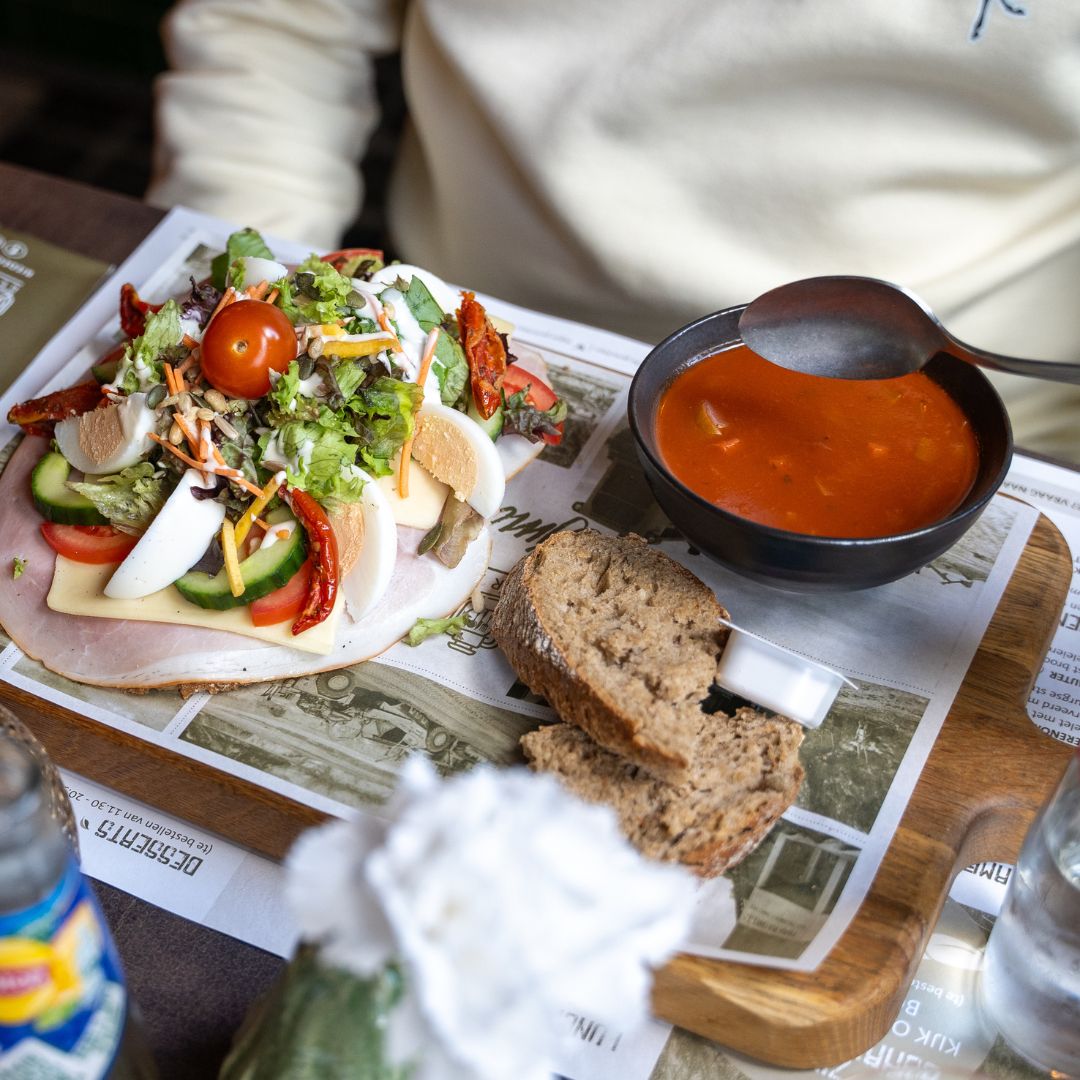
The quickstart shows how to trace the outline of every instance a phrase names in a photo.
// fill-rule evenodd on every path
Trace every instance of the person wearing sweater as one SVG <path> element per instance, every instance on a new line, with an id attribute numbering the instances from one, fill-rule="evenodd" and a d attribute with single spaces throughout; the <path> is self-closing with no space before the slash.
<path id="1" fill-rule="evenodd" d="M 158 206 L 184 204 L 326 250 L 338 245 L 364 197 L 358 162 L 377 121 L 372 58 L 400 52 L 409 114 L 397 156 L 387 210 L 395 255 L 507 300 L 654 342 L 685 322 L 801 277 L 840 273 L 888 278 L 917 292 L 958 337 L 980 347 L 1029 358 L 1080 360 L 1080 7 L 1043 0 L 878 0 L 686 0 L 672 5 L 607 0 L 181 0 L 166 18 L 165 37 L 171 70 L 159 79 L 155 178 L 146 196 Z M 1036 380 L 994 376 L 1011 413 L 1019 445 L 1080 461 L 1080 390 Z"/>

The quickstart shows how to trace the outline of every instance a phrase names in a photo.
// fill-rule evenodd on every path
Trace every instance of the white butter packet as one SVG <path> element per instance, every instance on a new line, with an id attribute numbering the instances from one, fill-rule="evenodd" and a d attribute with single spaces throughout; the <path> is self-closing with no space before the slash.
<path id="1" fill-rule="evenodd" d="M 832 705 L 842 685 L 857 686 L 854 682 L 836 671 L 765 639 L 721 617 L 719 622 L 731 631 L 719 664 L 716 679 L 720 686 L 764 708 L 795 720 L 810 729 L 819 727 Z"/>

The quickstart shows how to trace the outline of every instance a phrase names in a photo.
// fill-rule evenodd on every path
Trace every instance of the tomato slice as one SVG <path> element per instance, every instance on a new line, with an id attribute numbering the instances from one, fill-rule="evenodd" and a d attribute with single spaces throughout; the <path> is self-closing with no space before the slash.
<path id="1" fill-rule="evenodd" d="M 120 531 L 109 525 L 78 526 L 46 522 L 40 526 L 45 540 L 57 553 L 78 562 L 96 564 L 119 563 L 129 554 L 140 538 Z"/>
<path id="2" fill-rule="evenodd" d="M 537 376 L 519 364 L 513 363 L 508 365 L 503 375 L 502 388 L 507 398 L 527 388 L 526 401 L 536 409 L 543 412 L 552 408 L 559 399 L 552 389 Z M 565 424 L 561 422 L 557 425 L 558 435 L 541 434 L 543 441 L 551 445 L 557 445 L 561 440 Z"/>
<path id="3" fill-rule="evenodd" d="M 384 261 L 384 253 L 381 249 L 363 248 L 358 247 L 337 250 L 321 256 L 321 260 L 330 263 L 338 272 L 351 277 L 360 264 L 371 259 L 377 260 L 381 265 Z"/>
<path id="4" fill-rule="evenodd" d="M 312 568 L 311 559 L 308 558 L 285 585 L 250 604 L 249 609 L 253 626 L 268 626 L 296 617 L 302 609 L 308 594 Z"/>

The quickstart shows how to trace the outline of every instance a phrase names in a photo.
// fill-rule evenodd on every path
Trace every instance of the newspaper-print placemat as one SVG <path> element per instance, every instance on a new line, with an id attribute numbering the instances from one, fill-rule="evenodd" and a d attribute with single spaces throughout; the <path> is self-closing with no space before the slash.
<path id="1" fill-rule="evenodd" d="M 520 734 L 554 715 L 516 679 L 488 632 L 489 614 L 507 572 L 522 555 L 559 528 L 638 533 L 684 564 L 713 588 L 739 625 L 841 671 L 858 685 L 842 692 L 822 727 L 808 734 L 801 753 L 807 776 L 797 801 L 762 845 L 736 869 L 703 887 L 687 951 L 792 970 L 813 970 L 844 931 L 866 893 L 966 671 L 1038 517 L 1031 507 L 999 496 L 957 546 L 915 575 L 875 590 L 838 596 L 798 596 L 778 593 L 729 573 L 687 544 L 653 502 L 639 468 L 625 418 L 628 382 L 649 346 L 483 297 L 490 310 L 515 324 L 514 339 L 545 354 L 554 387 L 570 406 L 565 438 L 510 483 L 504 504 L 491 521 L 495 545 L 482 587 L 486 611 L 471 614 L 461 639 L 434 638 L 413 649 L 399 643 L 377 660 L 328 673 L 254 685 L 216 696 L 199 693 L 183 702 L 173 689 L 135 695 L 77 684 L 55 675 L 0 637 L 0 678 L 48 700 L 329 813 L 378 813 L 407 755 L 425 752 L 446 772 L 483 762 L 518 763 Z M 72 383 L 120 338 L 114 311 L 120 283 L 130 280 L 151 300 L 182 292 L 190 276 L 201 277 L 233 226 L 180 209 L 169 215 L 108 283 L 52 341 L 0 404 L 3 416 L 13 401 Z M 271 239 L 271 246 L 284 261 L 300 260 L 309 252 Z"/>

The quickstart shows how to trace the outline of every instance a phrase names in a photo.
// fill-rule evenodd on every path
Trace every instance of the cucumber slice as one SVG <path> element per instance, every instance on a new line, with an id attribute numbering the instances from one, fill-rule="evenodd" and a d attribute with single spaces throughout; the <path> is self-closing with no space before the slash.
<path id="1" fill-rule="evenodd" d="M 306 536 L 298 522 L 288 539 L 280 540 L 265 548 L 260 548 L 238 565 L 246 588 L 240 596 L 233 596 L 224 568 L 213 576 L 200 571 L 190 571 L 173 583 L 175 587 L 185 599 L 203 608 L 224 610 L 249 604 L 287 583 L 306 559 Z M 266 517 L 271 525 L 295 520 L 287 507 L 280 507 Z"/>
<path id="2" fill-rule="evenodd" d="M 34 502 L 39 511 L 47 520 L 61 524 L 78 525 L 97 525 L 108 524 L 108 519 L 101 514 L 89 499 L 65 485 L 73 469 L 63 455 L 55 451 L 48 451 L 38 462 L 31 475 L 31 489 Z"/>
<path id="3" fill-rule="evenodd" d="M 503 429 L 505 408 L 501 403 L 489 419 L 483 419 L 477 408 L 470 392 L 467 409 L 467 415 L 474 421 L 486 432 L 493 442 L 497 440 Z"/>

